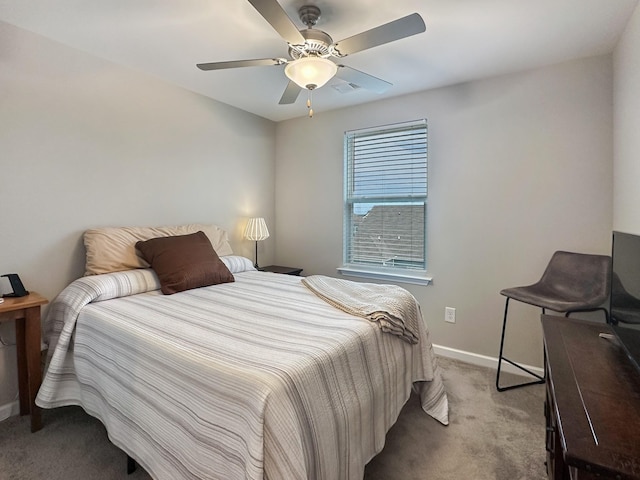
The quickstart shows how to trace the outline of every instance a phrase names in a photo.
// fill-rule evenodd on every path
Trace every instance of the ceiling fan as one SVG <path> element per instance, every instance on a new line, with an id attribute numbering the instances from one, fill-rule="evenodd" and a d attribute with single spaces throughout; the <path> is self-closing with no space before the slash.
<path id="1" fill-rule="evenodd" d="M 355 86 L 382 93 L 392 86 L 389 82 L 333 61 L 332 57 L 339 60 L 351 54 L 414 35 L 425 31 L 424 21 L 417 12 L 336 42 L 325 32 L 314 28 L 321 14 L 320 8 L 314 5 L 304 5 L 298 9 L 299 18 L 308 28 L 299 30 L 276 0 L 247 0 L 253 6 L 288 44 L 288 52 L 290 59 L 282 58 L 270 58 L 204 63 L 197 64 L 198 68 L 205 71 L 254 66 L 278 66 L 285 65 L 285 73 L 289 81 L 278 104 L 293 104 L 302 89 L 313 90 L 321 87 L 335 76 Z M 313 114 L 310 99 L 308 99 L 309 116 Z"/>

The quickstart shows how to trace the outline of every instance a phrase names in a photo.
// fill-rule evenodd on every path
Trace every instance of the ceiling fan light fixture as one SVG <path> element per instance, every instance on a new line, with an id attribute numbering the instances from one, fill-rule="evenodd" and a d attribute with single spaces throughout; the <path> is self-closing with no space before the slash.
<path id="1" fill-rule="evenodd" d="M 336 64 L 330 60 L 320 57 L 304 57 L 288 63 L 285 68 L 285 73 L 288 78 L 302 88 L 311 90 L 322 87 L 336 74 L 338 68 Z"/>

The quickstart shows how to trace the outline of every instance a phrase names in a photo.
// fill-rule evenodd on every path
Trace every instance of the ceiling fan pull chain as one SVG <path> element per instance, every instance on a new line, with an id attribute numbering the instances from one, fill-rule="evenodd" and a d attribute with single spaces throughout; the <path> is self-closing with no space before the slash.
<path id="1" fill-rule="evenodd" d="M 309 111 L 309 118 L 312 118 L 313 116 L 312 99 L 312 95 L 313 89 L 309 89 L 308 92 L 307 107 Z"/>

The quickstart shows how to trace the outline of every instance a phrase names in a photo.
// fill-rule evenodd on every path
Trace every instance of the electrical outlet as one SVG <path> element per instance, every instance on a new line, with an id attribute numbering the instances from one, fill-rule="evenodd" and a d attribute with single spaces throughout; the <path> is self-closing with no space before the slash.
<path id="1" fill-rule="evenodd" d="M 456 309 L 452 307 L 445 307 L 445 321 L 449 323 L 455 323 L 456 321 Z"/>

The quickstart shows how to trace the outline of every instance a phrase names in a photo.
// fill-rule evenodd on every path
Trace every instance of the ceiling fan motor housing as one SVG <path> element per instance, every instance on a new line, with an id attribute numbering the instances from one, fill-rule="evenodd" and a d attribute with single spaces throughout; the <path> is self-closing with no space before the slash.
<path id="1" fill-rule="evenodd" d="M 331 55 L 330 47 L 333 43 L 332 38 L 327 33 L 317 29 L 310 28 L 299 31 L 306 41 L 304 45 L 300 45 L 290 46 L 289 51 L 289 55 L 294 59 L 298 59 L 307 56 L 312 56 L 327 57 Z"/>
<path id="2" fill-rule="evenodd" d="M 320 18 L 321 12 L 320 8 L 314 5 L 305 5 L 299 8 L 298 13 L 300 19 L 308 28 L 312 28 L 316 25 L 319 18 Z"/>

